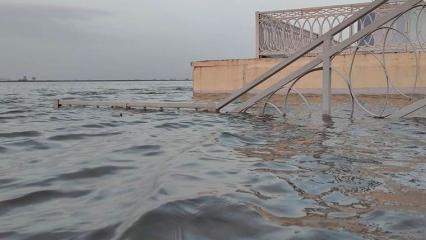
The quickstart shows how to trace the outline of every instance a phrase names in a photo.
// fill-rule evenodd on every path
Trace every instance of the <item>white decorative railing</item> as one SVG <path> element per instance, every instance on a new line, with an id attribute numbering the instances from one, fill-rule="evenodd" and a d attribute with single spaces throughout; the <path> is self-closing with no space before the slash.
<path id="1" fill-rule="evenodd" d="M 343 5 L 313 8 L 277 11 L 257 12 L 256 17 L 257 53 L 258 57 L 287 57 L 294 53 L 357 12 L 371 3 L 360 3 L 362 4 Z M 345 50 L 340 54 L 352 54 L 356 49 L 358 53 L 366 52 L 398 52 L 417 51 L 425 49 L 426 29 L 426 17 L 424 8 L 417 8 L 404 14 L 394 21 L 387 24 L 387 27 L 375 32 L 361 40 L 352 47 Z M 383 5 L 335 36 L 333 40 L 335 44 L 339 43 L 355 34 L 373 22 L 378 18 L 394 9 L 396 4 L 400 4 L 406 1 L 392 1 Z M 309 55 L 317 55 L 320 50 L 318 49 L 311 52 Z"/>

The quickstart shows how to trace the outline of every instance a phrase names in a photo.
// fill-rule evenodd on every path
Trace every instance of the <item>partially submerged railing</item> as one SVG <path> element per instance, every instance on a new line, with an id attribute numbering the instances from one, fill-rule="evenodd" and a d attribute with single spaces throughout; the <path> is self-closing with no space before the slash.
<path id="1" fill-rule="evenodd" d="M 423 0 L 414 0 L 400 1 L 396 2 L 387 0 L 375 0 L 370 4 L 355 12 L 331 29 L 317 38 L 311 39 L 309 43 L 295 50 L 296 52 L 285 58 L 278 64 L 241 89 L 235 92 L 217 105 L 218 110 L 223 109 L 231 103 L 238 99 L 269 79 L 276 74 L 287 68 L 305 56 L 317 56 L 310 59 L 308 63 L 297 67 L 297 70 L 287 75 L 283 79 L 239 104 L 233 111 L 238 112 L 245 112 L 259 104 L 266 106 L 269 104 L 261 104 L 262 100 L 267 100 L 273 95 L 287 86 L 291 90 L 295 83 L 318 67 L 322 65 L 323 77 L 322 97 L 323 101 L 323 114 L 331 115 L 331 79 L 332 71 L 337 73 L 346 83 L 352 99 L 352 112 L 355 104 L 370 114 L 376 117 L 386 117 L 390 115 L 385 113 L 385 110 L 379 113 L 373 113 L 363 106 L 353 92 L 351 69 L 348 76 L 332 68 L 332 61 L 335 56 L 355 48 L 355 53 L 365 46 L 366 39 L 383 30 L 385 33 L 385 39 L 393 31 L 404 36 L 406 36 L 394 27 L 396 23 L 411 11 L 419 10 L 420 16 L 425 7 Z M 377 17 L 371 18 L 370 22 L 353 34 L 345 34 L 343 33 L 353 31 L 354 25 L 373 15 Z M 390 84 L 389 78 L 386 80 L 387 89 L 386 100 L 389 92 Z M 378 14 L 377 12 L 386 7 L 386 13 Z M 413 90 L 415 90 L 419 73 L 416 73 L 416 79 Z M 386 74 L 386 66 L 385 59 L 383 59 L 384 70 Z M 415 59 L 418 59 L 416 51 L 413 51 L 416 55 Z"/>
<path id="2" fill-rule="evenodd" d="M 258 57 L 287 57 L 293 54 L 303 47 L 338 25 L 362 9 L 369 6 L 372 3 L 363 3 L 359 4 L 343 5 L 311 8 L 276 11 L 256 12 L 256 27 L 257 51 Z M 426 20 L 426 16 L 422 10 L 418 9 L 407 14 L 391 25 L 395 30 L 385 35 L 384 32 L 377 32 L 361 39 L 362 46 L 357 53 L 369 52 L 373 51 L 378 52 L 400 52 L 415 51 L 419 49 L 424 49 L 426 36 L 426 25 L 419 30 L 417 22 Z M 393 10 L 396 6 L 406 1 L 389 1 L 369 14 L 359 19 L 346 29 L 333 37 L 333 41 L 337 43 L 356 34 L 377 19 Z M 346 49 L 339 54 L 350 54 L 354 51 L 355 46 Z M 320 50 L 310 52 L 311 56 L 319 55 Z M 397 32 L 404 33 L 408 38 L 408 40 Z"/>
<path id="3" fill-rule="evenodd" d="M 146 110 L 158 110 L 162 111 L 168 109 L 175 109 L 177 110 L 184 109 L 207 112 L 216 112 L 216 105 L 213 103 L 206 103 L 184 102 L 137 102 L 131 101 L 127 102 L 121 101 L 95 101 L 73 100 L 54 100 L 54 107 L 56 108 L 81 106 L 102 107 L 107 107 L 127 109 L 131 109 L 136 108 Z"/>

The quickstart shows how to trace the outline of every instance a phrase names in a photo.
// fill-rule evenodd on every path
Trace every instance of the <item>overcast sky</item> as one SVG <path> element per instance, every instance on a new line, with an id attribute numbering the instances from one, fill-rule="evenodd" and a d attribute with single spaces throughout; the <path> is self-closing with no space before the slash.
<path id="1" fill-rule="evenodd" d="M 18 79 L 25 75 L 42 79 L 146 79 L 191 78 L 190 61 L 197 60 L 237 58 L 250 58 L 255 56 L 255 38 L 254 13 L 258 10 L 273 10 L 360 2 L 356 0 L 0 0 L 0 78 Z"/>

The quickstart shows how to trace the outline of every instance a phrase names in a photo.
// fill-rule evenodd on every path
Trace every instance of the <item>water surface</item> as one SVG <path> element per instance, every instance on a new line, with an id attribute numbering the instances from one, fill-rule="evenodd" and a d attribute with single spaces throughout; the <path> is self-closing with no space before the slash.
<path id="1" fill-rule="evenodd" d="M 361 114 L 351 121 L 346 103 L 335 109 L 338 117 L 324 120 L 319 116 L 290 116 L 287 121 L 265 117 L 172 111 L 161 112 L 125 111 L 120 109 L 72 108 L 52 109 L 53 99 L 118 100 L 165 99 L 176 101 L 192 99 L 191 83 L 130 83 L 0 83 L 0 239 L 270 239 L 424 239 L 426 233 L 426 119 L 423 110 L 418 117 L 396 122 L 368 118 Z"/>

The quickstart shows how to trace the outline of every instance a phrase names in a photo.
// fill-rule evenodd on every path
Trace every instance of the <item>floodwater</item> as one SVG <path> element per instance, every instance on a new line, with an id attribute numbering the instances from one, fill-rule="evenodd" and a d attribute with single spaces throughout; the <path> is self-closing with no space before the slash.
<path id="1" fill-rule="evenodd" d="M 343 103 L 335 109 L 338 117 L 331 119 L 293 115 L 285 121 L 277 118 L 176 111 L 156 112 L 100 108 L 71 108 L 53 109 L 52 99 L 140 100 L 147 99 L 186 100 L 192 98 L 191 83 L 0 83 L 0 239 L 146 239 L 150 240 L 191 239 L 424 239 L 426 235 L 426 120 L 424 111 L 416 117 L 400 121 L 373 119 L 360 114 L 352 121 L 348 116 L 350 112 Z"/>

